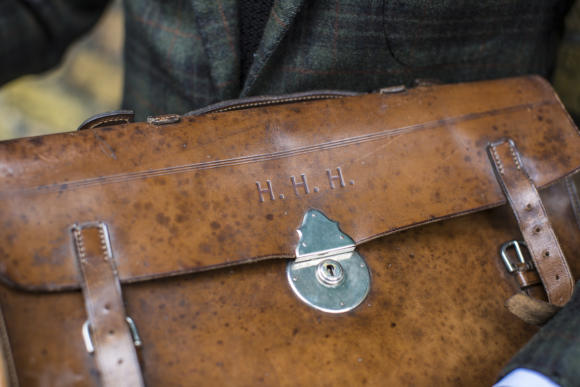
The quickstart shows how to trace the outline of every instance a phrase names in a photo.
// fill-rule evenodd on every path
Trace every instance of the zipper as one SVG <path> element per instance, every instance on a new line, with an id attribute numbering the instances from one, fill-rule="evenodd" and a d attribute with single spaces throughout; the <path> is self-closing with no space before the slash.
<path id="1" fill-rule="evenodd" d="M 247 108 L 269 106 L 271 105 L 288 103 L 299 102 L 314 100 L 331 99 L 342 98 L 345 96 L 339 95 L 335 95 L 319 94 L 315 95 L 300 97 L 294 97 L 279 99 L 273 99 L 256 102 L 248 103 L 242 103 L 223 108 L 211 112 L 224 112 L 238 110 L 242 110 Z"/>
<path id="2" fill-rule="evenodd" d="M 250 97 L 239 100 L 232 100 L 220 102 L 185 114 L 187 116 L 198 116 L 210 113 L 219 113 L 246 109 L 249 108 L 269 106 L 288 103 L 302 102 L 315 100 L 334 99 L 359 95 L 363 93 L 339 91 L 325 91 L 307 92 L 303 92 L 278 96 L 266 96 Z"/>

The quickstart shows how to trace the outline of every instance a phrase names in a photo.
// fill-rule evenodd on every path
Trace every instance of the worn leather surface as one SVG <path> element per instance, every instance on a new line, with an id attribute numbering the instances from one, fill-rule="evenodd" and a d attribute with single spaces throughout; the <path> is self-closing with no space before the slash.
<path id="1" fill-rule="evenodd" d="M 500 205 L 506 201 L 485 153 L 485 146 L 504 137 L 512 138 L 518 145 L 530 177 L 539 188 L 575 170 L 580 165 L 579 134 L 547 82 L 531 77 L 506 80 L 418 88 L 392 95 L 377 94 L 182 118 L 180 122 L 162 127 L 140 123 L 0 143 L 0 242 L 2 257 L 0 279 L 25 289 L 54 290 L 79 287 L 78 276 L 71 258 L 69 226 L 73 223 L 100 220 L 109 225 L 121 282 L 132 282 L 276 257 L 292 257 L 297 239 L 296 229 L 307 208 L 317 208 L 341 224 L 342 229 L 358 243 L 411 227 Z M 335 176 L 340 166 L 346 185 L 331 189 L 327 169 Z M 256 183 L 264 189 L 270 179 L 274 195 L 261 203 Z M 300 187 L 296 196 L 290 177 L 301 183 L 301 174 L 307 178 L 310 194 Z"/>
<path id="2" fill-rule="evenodd" d="M 502 366 L 537 330 L 511 314 L 503 305 L 520 288 L 515 278 L 507 273 L 498 253 L 503 242 L 522 239 L 517 222 L 494 175 L 485 147 L 508 136 L 516 142 L 530 179 L 536 184 L 572 274 L 580 274 L 580 237 L 564 178 L 580 166 L 578 133 L 547 83 L 534 77 L 451 86 L 422 87 L 393 95 L 371 95 L 182 118 L 178 123 L 162 126 L 141 123 L 0 143 L 0 218 L 1 274 L 7 285 L 0 286 L 0 299 L 21 385 L 98 385 L 95 358 L 85 352 L 80 329 L 87 317 L 70 232 L 71 224 L 100 220 L 108 224 L 127 314 L 134 319 L 144 344 L 139 356 L 146 386 L 209 385 L 491 385 Z M 296 229 L 308 207 L 321 210 L 355 240 L 371 271 L 371 291 L 364 303 L 346 314 L 331 315 L 309 308 L 292 293 L 286 279 L 286 265 L 298 239 Z M 265 190 L 269 179 L 275 195 L 272 201 L 269 192 L 259 193 L 256 182 Z"/>
<path id="3" fill-rule="evenodd" d="M 104 387 L 135 387 L 144 386 L 136 351 L 130 331 L 126 321 L 126 312 L 112 252 L 109 246 L 106 226 L 99 223 L 89 223 L 81 225 L 75 225 L 72 230 L 76 252 L 77 262 L 82 278 L 82 285 L 84 301 L 90 327 L 91 341 L 94 347 L 94 355 L 97 366 L 100 385 Z"/>
<path id="4" fill-rule="evenodd" d="M 535 186 L 527 174 L 526 165 L 522 162 L 521 157 L 514 142 L 510 140 L 506 140 L 492 144 L 489 147 L 490 158 L 495 168 L 496 174 L 517 220 L 535 267 L 542 281 L 549 302 L 560 307 L 566 304 L 571 297 L 574 289 L 574 279 L 549 220 L 545 209 Z"/>
<path id="5" fill-rule="evenodd" d="M 208 385 L 281 385 L 439 385 L 490 386 L 503 364 L 537 331 L 535 327 L 527 325 L 505 309 L 504 301 L 518 290 L 517 282 L 506 272 L 498 253 L 500 243 L 521 237 L 510 208 L 502 207 L 405 231 L 364 244 L 359 250 L 370 267 L 372 279 L 371 293 L 360 307 L 344 315 L 329 315 L 310 308 L 293 295 L 287 283 L 285 270 L 286 260 L 276 260 L 124 286 L 123 291 L 128 313 L 134 318 L 143 341 L 141 356 L 145 382 L 151 386 Z M 85 317 L 83 297 L 79 291 L 55 293 L 31 293 L 2 287 L 0 293 L 22 385 L 95 385 L 93 359 L 85 351 L 79 332 Z M 556 185 L 543 194 L 545 201 L 560 203 L 548 209 L 574 273 L 580 273 L 578 234 L 568 202 L 561 200 L 565 193 L 563 185 Z"/>

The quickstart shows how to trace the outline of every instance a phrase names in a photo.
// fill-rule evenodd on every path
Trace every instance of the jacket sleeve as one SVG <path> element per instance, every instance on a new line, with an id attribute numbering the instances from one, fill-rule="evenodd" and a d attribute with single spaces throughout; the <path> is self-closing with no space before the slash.
<path id="1" fill-rule="evenodd" d="M 580 0 L 575 0 L 573 5 L 566 18 L 565 24 L 566 26 L 564 35 L 559 47 L 555 70 L 553 78 L 554 87 L 574 119 L 577 125 L 580 125 Z"/>
<path id="2" fill-rule="evenodd" d="M 57 64 L 70 43 L 91 28 L 99 18 L 107 4 L 109 0 L 0 0 L 0 85 L 21 75 L 41 72 Z"/>
<path id="3" fill-rule="evenodd" d="M 522 348 L 504 369 L 500 376 L 504 376 L 518 368 L 524 368 L 536 371 L 546 376 L 563 387 L 572 386 L 577 386 L 580 380 L 580 282 L 576 285 L 573 297 L 564 308 L 557 313 L 532 339 L 528 344 Z"/>

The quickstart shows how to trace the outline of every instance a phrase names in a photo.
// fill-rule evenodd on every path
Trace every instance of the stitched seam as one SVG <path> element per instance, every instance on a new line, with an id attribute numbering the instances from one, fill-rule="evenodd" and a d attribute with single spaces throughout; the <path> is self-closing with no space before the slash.
<path id="1" fill-rule="evenodd" d="M 81 263 L 85 263 L 86 261 L 86 251 L 82 234 L 79 228 L 75 228 L 73 231 L 73 235 L 75 236 L 75 243 L 77 247 L 77 251 L 79 255 L 79 259 Z"/>
<path id="2" fill-rule="evenodd" d="M 491 145 L 492 155 L 493 157 L 499 172 L 502 176 L 504 173 L 504 168 L 498 153 L 497 152 L 496 147 L 495 145 Z"/>
<path id="3" fill-rule="evenodd" d="M 103 120 L 98 120 L 92 123 L 91 124 L 88 128 L 92 129 L 99 125 L 105 124 L 109 122 L 122 121 L 129 123 L 129 119 L 125 118 L 121 118 L 124 116 L 115 116 L 115 117 Z"/>
<path id="4" fill-rule="evenodd" d="M 109 253 L 104 232 L 104 227 L 101 225 L 99 225 L 99 230 L 100 244 L 102 251 L 104 260 L 107 261 L 109 260 Z"/>
<path id="5" fill-rule="evenodd" d="M 515 150 L 511 143 L 508 142 L 513 159 L 517 169 L 520 170 L 521 170 L 521 166 Z"/>

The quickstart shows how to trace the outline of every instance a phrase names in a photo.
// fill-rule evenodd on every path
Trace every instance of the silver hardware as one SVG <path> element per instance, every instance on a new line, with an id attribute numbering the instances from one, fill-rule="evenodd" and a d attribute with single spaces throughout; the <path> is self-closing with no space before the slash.
<path id="1" fill-rule="evenodd" d="M 94 347 L 91 334 L 89 321 L 87 320 L 83 323 L 82 328 L 82 335 L 86 350 L 89 354 L 93 354 L 95 350 Z"/>
<path id="2" fill-rule="evenodd" d="M 355 250 L 355 242 L 347 235 L 342 233 L 337 223 L 330 220 L 322 212 L 315 210 L 310 210 L 305 214 L 301 227 L 297 230 L 300 237 L 296 249 L 296 260 L 289 262 L 287 269 L 287 278 L 292 289 L 299 299 L 315 309 L 330 313 L 342 313 L 354 309 L 364 301 L 370 289 L 370 273 L 364 260 Z"/>
<path id="3" fill-rule="evenodd" d="M 297 231 L 299 235 L 299 241 L 295 250 L 296 258 L 295 263 L 303 262 L 318 258 L 322 258 L 354 251 L 355 247 L 354 241 L 347 235 L 341 232 L 337 223 L 330 220 L 321 212 L 317 210 L 309 210 L 305 215 L 301 226 Z"/>
<path id="4" fill-rule="evenodd" d="M 329 259 L 325 259 L 324 261 L 320 262 L 317 268 L 316 273 L 316 277 L 321 284 L 331 287 L 335 287 L 339 285 L 345 279 L 344 271 L 340 263 L 336 261 Z"/>
<path id="5" fill-rule="evenodd" d="M 95 351 L 94 345 L 92 339 L 92 334 L 89 320 L 87 320 L 83 323 L 82 330 L 82 335 L 86 350 L 89 354 L 93 354 Z M 136 348 L 140 348 L 142 345 L 142 341 L 139 334 L 136 326 L 133 319 L 127 316 L 125 319 L 126 323 L 127 323 L 132 337 L 133 343 Z"/>
<path id="6" fill-rule="evenodd" d="M 129 328 L 133 341 L 135 347 L 140 348 L 142 345 L 142 341 L 139 334 L 136 326 L 133 319 L 128 316 L 127 315 L 125 319 L 129 327 Z"/>
<path id="7" fill-rule="evenodd" d="M 147 121 L 149 124 L 158 125 L 163 125 L 175 123 L 179 122 L 181 120 L 181 116 L 177 114 L 164 114 L 166 115 L 155 116 L 151 116 L 147 117 Z"/>
<path id="8" fill-rule="evenodd" d="M 527 261 L 521 249 L 521 246 L 527 247 L 526 243 L 522 241 L 513 240 L 503 244 L 500 249 L 500 254 L 505 266 L 508 273 L 512 273 L 516 271 L 516 269 L 512 263 L 507 253 L 509 247 L 513 247 L 516 253 L 517 258 L 520 263 L 526 264 L 527 268 L 529 269 L 533 268 L 533 262 Z"/>
<path id="9" fill-rule="evenodd" d="M 391 94 L 398 93 L 406 91 L 406 86 L 404 85 L 395 85 L 397 86 L 393 86 L 382 88 L 379 90 L 379 94 Z"/>

